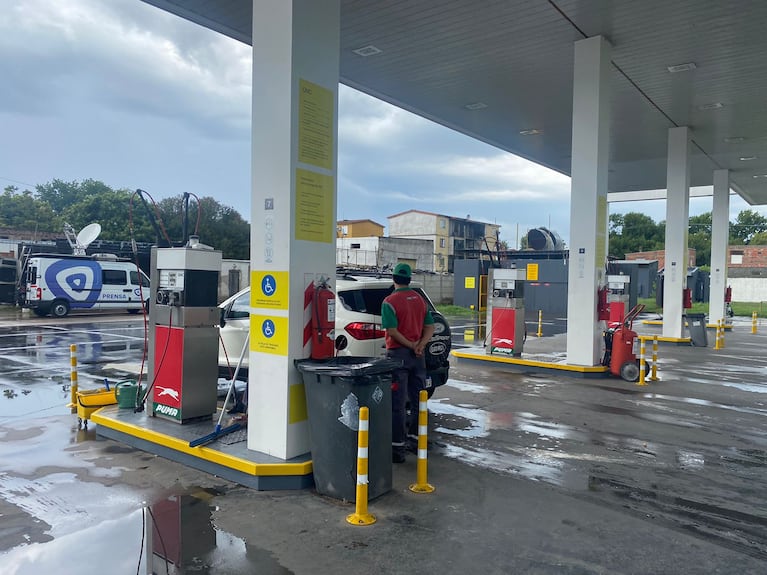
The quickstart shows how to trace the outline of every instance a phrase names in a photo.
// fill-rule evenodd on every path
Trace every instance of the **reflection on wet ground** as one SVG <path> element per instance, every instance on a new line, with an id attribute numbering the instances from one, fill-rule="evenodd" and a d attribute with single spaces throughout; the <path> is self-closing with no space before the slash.
<path id="1" fill-rule="evenodd" d="M 70 518 L 52 517 L 50 509 L 37 511 L 63 525 L 49 530 L 51 540 L 44 543 L 29 541 L 3 555 L 3 571 L 16 575 L 38 575 L 42 573 L 61 573 L 64 565 L 73 567 L 65 571 L 83 575 L 109 573 L 167 573 L 180 575 L 194 573 L 224 574 L 241 573 L 261 573 L 269 575 L 288 575 L 292 572 L 281 565 L 272 554 L 249 543 L 243 539 L 215 527 L 213 498 L 224 494 L 202 490 L 192 490 L 188 492 L 171 494 L 149 504 L 133 502 L 104 520 L 94 521 L 92 513 L 75 513 Z M 68 529 L 67 522 L 87 523 L 79 529 Z M 111 499 L 106 502 L 113 508 L 116 502 Z M 49 501 L 49 508 L 55 505 L 56 501 Z"/>

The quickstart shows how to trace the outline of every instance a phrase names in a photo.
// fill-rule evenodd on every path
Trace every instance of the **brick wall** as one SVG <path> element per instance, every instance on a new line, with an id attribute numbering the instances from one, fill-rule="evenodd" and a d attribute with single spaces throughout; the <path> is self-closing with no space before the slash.
<path id="1" fill-rule="evenodd" d="M 665 260 L 665 250 L 654 250 L 656 251 L 634 252 L 636 253 L 625 254 L 625 260 L 657 260 L 659 270 L 664 268 Z M 694 267 L 696 259 L 696 250 L 691 248 L 688 251 L 688 267 Z"/>
<path id="2" fill-rule="evenodd" d="M 728 246 L 728 254 L 727 258 L 728 268 L 767 268 L 767 245 L 761 245 L 749 246 L 745 245 L 741 246 Z"/>

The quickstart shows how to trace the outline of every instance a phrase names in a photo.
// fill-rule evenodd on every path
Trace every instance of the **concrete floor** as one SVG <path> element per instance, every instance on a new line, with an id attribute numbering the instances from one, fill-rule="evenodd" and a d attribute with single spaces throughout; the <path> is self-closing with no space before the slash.
<path id="1" fill-rule="evenodd" d="M 512 373 L 453 362 L 450 381 L 430 401 L 429 481 L 437 488 L 431 495 L 413 494 L 406 487 L 415 480 L 415 458 L 395 467 L 393 491 L 369 503 L 377 524 L 355 528 L 344 521 L 354 505 L 320 496 L 310 490 L 291 492 L 258 492 L 96 436 L 96 429 L 81 430 L 67 409 L 68 343 L 84 341 L 81 381 L 97 384 L 102 376 L 115 377 L 104 367 L 120 359 L 133 362 L 143 329 L 135 319 L 82 319 L 63 326 L 33 320 L 0 322 L 0 559 L 3 573 L 122 573 L 147 572 L 147 561 L 155 572 L 262 573 L 612 573 L 763 573 L 767 552 L 767 394 L 765 349 L 767 328 L 752 336 L 749 321 L 734 325 L 721 352 L 708 348 L 661 345 L 660 381 L 641 387 L 615 379 L 576 379 L 558 375 Z M 529 353 L 562 353 L 563 335 L 528 339 Z M 183 565 L 176 571 L 162 556 Z M 637 326 L 646 334 L 660 328 Z"/>

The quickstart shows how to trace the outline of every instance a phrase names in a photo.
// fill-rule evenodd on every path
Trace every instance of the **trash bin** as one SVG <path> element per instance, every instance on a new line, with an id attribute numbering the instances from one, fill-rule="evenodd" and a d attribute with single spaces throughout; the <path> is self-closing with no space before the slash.
<path id="1" fill-rule="evenodd" d="M 707 347 L 707 331 L 705 313 L 687 313 L 686 315 L 692 346 Z"/>
<path id="2" fill-rule="evenodd" d="M 392 489 L 392 458 L 391 443 L 392 421 L 391 392 L 391 371 L 400 364 L 392 359 L 347 356 L 323 360 L 296 360 L 295 365 L 302 374 L 307 402 L 314 481 L 318 493 L 347 501 L 354 501 L 356 496 L 357 448 L 360 407 L 369 407 L 368 496 L 371 500 Z"/>

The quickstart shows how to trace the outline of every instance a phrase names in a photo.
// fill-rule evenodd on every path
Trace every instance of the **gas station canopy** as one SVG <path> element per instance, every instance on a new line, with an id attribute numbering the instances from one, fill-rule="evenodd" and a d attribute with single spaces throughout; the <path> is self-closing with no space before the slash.
<path id="1" fill-rule="evenodd" d="M 767 1 L 747 0 L 731 3 L 718 0 L 481 0 L 410 1 L 406 0 L 341 0 L 340 82 L 506 151 L 569 175 L 571 151 L 574 41 L 602 34 L 612 45 L 611 91 L 612 107 L 609 183 L 611 193 L 666 188 L 668 128 L 687 125 L 692 133 L 690 185 L 711 186 L 713 169 L 730 169 L 730 186 L 751 205 L 767 204 L 767 17 Z M 156 6 L 250 45 L 252 0 L 144 0 Z"/>

